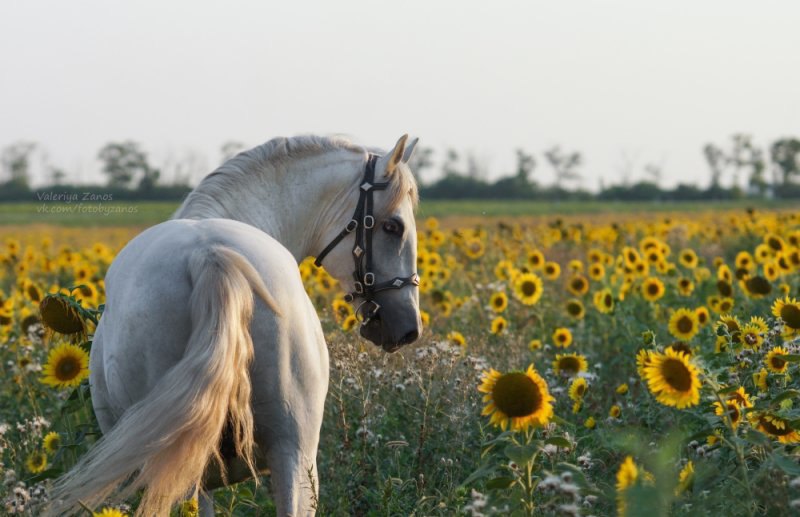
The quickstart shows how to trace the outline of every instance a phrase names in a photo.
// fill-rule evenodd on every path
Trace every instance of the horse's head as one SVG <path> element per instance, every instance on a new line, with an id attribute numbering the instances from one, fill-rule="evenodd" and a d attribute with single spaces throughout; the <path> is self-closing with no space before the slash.
<path id="1" fill-rule="evenodd" d="M 358 180 L 354 189 L 358 190 L 355 207 L 352 202 L 356 196 L 342 196 L 349 201 L 348 216 L 328 237 L 329 244 L 317 257 L 318 264 L 327 256 L 325 267 L 351 293 L 346 297 L 356 308 L 357 317 L 361 320 L 360 334 L 390 353 L 415 341 L 421 333 L 419 305 L 418 278 L 416 274 L 417 240 L 414 210 L 417 199 L 417 187 L 407 163 L 418 140 L 409 141 L 404 134 L 390 152 L 371 156 L 358 172 Z"/>

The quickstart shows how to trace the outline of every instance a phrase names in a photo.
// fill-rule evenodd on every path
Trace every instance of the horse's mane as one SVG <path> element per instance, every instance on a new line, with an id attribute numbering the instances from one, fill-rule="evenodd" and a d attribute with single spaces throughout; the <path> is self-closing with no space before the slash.
<path id="1" fill-rule="evenodd" d="M 219 200 L 226 197 L 234 183 L 238 183 L 255 175 L 265 176 L 272 171 L 284 169 L 289 162 L 334 151 L 345 151 L 364 155 L 366 161 L 367 153 L 374 150 L 362 147 L 341 136 L 326 136 L 305 135 L 293 137 L 277 137 L 251 149 L 241 152 L 228 160 L 203 179 L 187 198 L 177 215 L 180 216 L 190 204 L 204 205 L 209 198 Z M 394 211 L 409 195 L 415 207 L 418 201 L 418 190 L 416 182 L 408 166 L 403 163 L 389 175 L 390 185 L 387 191 L 389 195 L 387 204 L 382 211 Z M 352 185 L 343 185 L 345 189 L 355 188 L 362 180 L 359 175 Z"/>

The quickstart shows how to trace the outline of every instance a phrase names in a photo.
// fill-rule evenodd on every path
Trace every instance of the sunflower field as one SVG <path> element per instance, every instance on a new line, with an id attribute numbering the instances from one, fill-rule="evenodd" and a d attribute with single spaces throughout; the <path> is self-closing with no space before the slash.
<path id="1" fill-rule="evenodd" d="M 739 210 L 701 213 L 635 214 L 523 218 L 429 218 L 418 221 L 420 293 L 424 331 L 418 342 L 389 355 L 358 337 L 358 322 L 335 280 L 308 260 L 299 265 L 308 293 L 318 308 L 331 352 L 331 377 L 319 453 L 319 498 L 308 492 L 319 515 L 732 515 L 798 515 L 800 505 L 800 212 Z M 103 311 L 103 276 L 118 251 L 140 228 L 0 227 L 0 355 L 3 371 L 0 401 L 0 513 L 32 516 L 47 501 L 49 485 L 99 438 L 87 383 L 92 332 Z M 268 484 L 251 481 L 215 491 L 217 515 L 274 515 Z M 112 517 L 134 513 L 136 498 L 86 510 L 85 514 Z M 188 499 L 173 515 L 197 515 L 197 502 Z"/>

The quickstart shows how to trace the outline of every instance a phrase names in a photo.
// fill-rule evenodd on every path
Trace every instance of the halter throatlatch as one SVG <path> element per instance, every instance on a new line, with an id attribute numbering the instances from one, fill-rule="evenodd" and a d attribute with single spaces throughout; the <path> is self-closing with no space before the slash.
<path id="1" fill-rule="evenodd" d="M 355 239 L 352 253 L 355 265 L 354 278 L 354 291 L 345 295 L 344 300 L 351 304 L 360 297 L 364 300 L 356 309 L 356 315 L 361 317 L 364 324 L 377 314 L 380 306 L 374 299 L 374 295 L 381 291 L 419 285 L 419 278 L 416 272 L 407 277 L 397 277 L 377 284 L 373 268 L 372 242 L 375 219 L 373 215 L 373 193 L 378 190 L 384 190 L 389 186 L 389 182 L 378 183 L 374 181 L 375 171 L 378 155 L 370 154 L 365 169 L 363 182 L 359 185 L 359 197 L 353 217 L 344 228 L 322 251 L 315 260 L 315 266 L 320 267 L 324 258 L 346 237 L 355 230 Z"/>

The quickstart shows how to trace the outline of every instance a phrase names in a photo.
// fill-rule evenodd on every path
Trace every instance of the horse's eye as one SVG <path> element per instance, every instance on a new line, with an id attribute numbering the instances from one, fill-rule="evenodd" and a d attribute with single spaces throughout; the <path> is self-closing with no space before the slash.
<path id="1" fill-rule="evenodd" d="M 394 220 L 391 219 L 384 221 L 383 226 L 384 231 L 391 234 L 402 234 L 402 228 L 400 224 Z"/>

